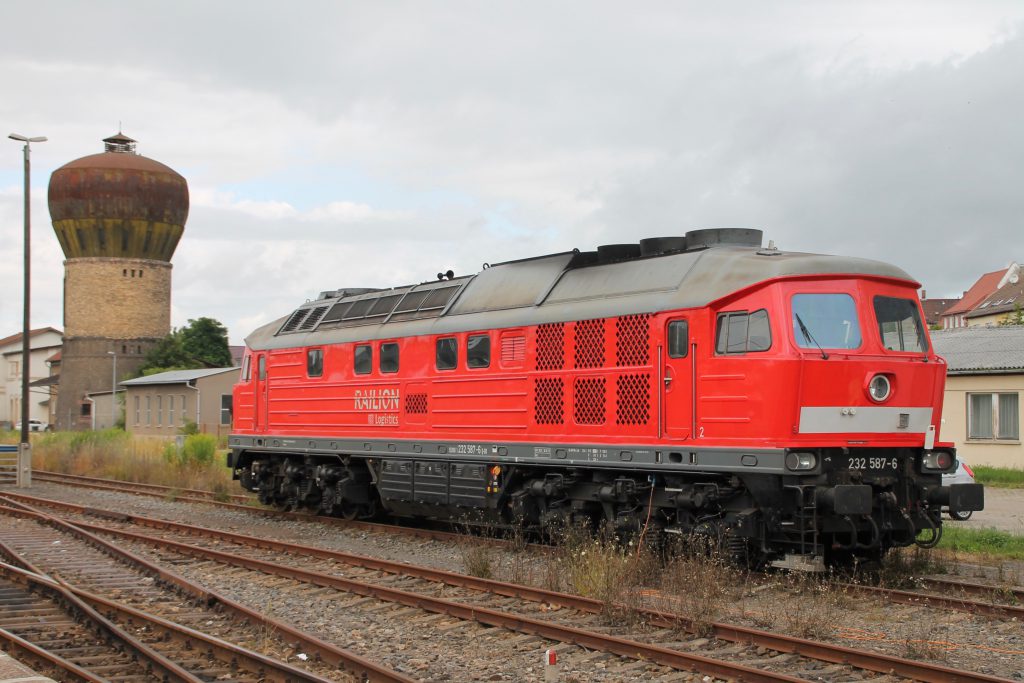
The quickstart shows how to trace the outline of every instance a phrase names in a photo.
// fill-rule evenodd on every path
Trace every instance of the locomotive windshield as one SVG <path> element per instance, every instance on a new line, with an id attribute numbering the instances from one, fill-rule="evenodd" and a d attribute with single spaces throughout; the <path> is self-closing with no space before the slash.
<path id="1" fill-rule="evenodd" d="M 838 293 L 826 294 L 797 294 L 792 297 L 793 330 L 794 338 L 800 348 L 854 349 L 861 346 L 861 334 L 854 301 L 850 295 Z"/>
<path id="2" fill-rule="evenodd" d="M 928 348 L 923 325 L 916 302 L 906 299 L 881 296 L 875 296 L 874 301 L 874 308 L 883 345 L 887 350 L 914 352 L 926 352 Z"/>

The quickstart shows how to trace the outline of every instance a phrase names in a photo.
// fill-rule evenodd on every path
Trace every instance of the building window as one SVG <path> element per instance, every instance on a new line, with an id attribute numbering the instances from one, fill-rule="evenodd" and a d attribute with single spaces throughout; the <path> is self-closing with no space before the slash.
<path id="1" fill-rule="evenodd" d="M 967 402 L 968 420 L 968 438 L 978 440 L 999 440 L 1016 441 L 1020 440 L 1020 428 L 1019 395 L 1015 393 L 969 393 Z"/>
<path id="2" fill-rule="evenodd" d="M 186 395 L 180 395 L 181 415 L 181 424 L 184 425 L 187 419 L 187 410 Z"/>
<path id="3" fill-rule="evenodd" d="M 168 420 L 167 424 L 172 427 L 175 423 L 175 396 L 171 395 L 168 398 Z"/>
<path id="4" fill-rule="evenodd" d="M 668 355 L 672 358 L 685 358 L 688 354 L 689 341 L 688 334 L 688 321 L 684 320 L 677 320 L 669 323 L 668 328 Z"/>
<path id="5" fill-rule="evenodd" d="M 17 379 L 19 376 L 19 361 L 9 361 L 9 379 Z"/>
<path id="6" fill-rule="evenodd" d="M 309 349 L 307 352 L 307 377 L 320 377 L 323 373 L 323 349 Z"/>
<path id="7" fill-rule="evenodd" d="M 447 370 L 454 369 L 457 365 L 458 343 L 455 337 L 437 339 L 435 349 L 435 365 L 437 370 Z"/>
<path id="8" fill-rule="evenodd" d="M 147 426 L 152 424 L 152 397 L 147 395 L 145 403 L 146 403 L 146 424 Z"/>
<path id="9" fill-rule="evenodd" d="M 88 402 L 83 402 L 81 405 L 81 416 L 87 418 L 91 416 L 92 412 L 92 404 Z"/>
<path id="10" fill-rule="evenodd" d="M 162 427 L 163 421 L 163 396 L 158 394 L 157 399 L 157 425 Z"/>
<path id="11" fill-rule="evenodd" d="M 396 373 L 399 369 L 399 347 L 397 343 L 383 343 L 380 348 L 380 371 L 383 373 Z"/>
<path id="12" fill-rule="evenodd" d="M 221 397 L 220 424 L 230 426 L 232 421 L 232 394 L 223 394 Z"/>
<path id="13" fill-rule="evenodd" d="M 369 374 L 372 370 L 372 347 L 369 345 L 357 345 L 354 350 L 354 370 L 355 374 Z"/>
<path id="14" fill-rule="evenodd" d="M 719 314 L 717 321 L 716 336 L 716 354 L 737 354 L 767 351 L 771 346 L 771 335 L 767 311 L 763 309 L 752 312 L 734 312 Z"/>
<path id="15" fill-rule="evenodd" d="M 467 341 L 467 366 L 470 368 L 485 368 L 489 367 L 490 361 L 490 336 L 485 334 L 483 335 L 470 335 Z"/>
<path id="16" fill-rule="evenodd" d="M 140 405 L 140 397 L 135 395 L 134 400 L 134 424 L 139 426 L 140 422 L 140 412 L 141 414 Z"/>

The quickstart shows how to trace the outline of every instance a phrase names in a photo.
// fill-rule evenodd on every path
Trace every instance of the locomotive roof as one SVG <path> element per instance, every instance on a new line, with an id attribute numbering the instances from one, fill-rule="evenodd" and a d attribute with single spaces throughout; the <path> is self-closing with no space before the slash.
<path id="1" fill-rule="evenodd" d="M 585 254 L 573 251 L 498 264 L 485 268 L 475 275 L 384 290 L 340 290 L 306 303 L 287 316 L 259 328 L 245 339 L 251 349 L 267 349 L 502 328 L 708 306 L 712 302 L 760 282 L 778 278 L 812 275 L 861 275 L 901 280 L 918 285 L 904 270 L 888 264 L 866 259 L 781 251 L 747 246 L 716 246 L 704 249 L 634 258 L 608 263 L 586 263 Z"/>

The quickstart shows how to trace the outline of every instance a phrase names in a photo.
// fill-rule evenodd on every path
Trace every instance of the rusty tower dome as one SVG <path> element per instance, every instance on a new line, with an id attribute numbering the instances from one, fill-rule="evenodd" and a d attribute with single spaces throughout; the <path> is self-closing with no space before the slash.
<path id="1" fill-rule="evenodd" d="M 86 401 L 86 393 L 110 391 L 115 354 L 119 379 L 134 372 L 144 361 L 145 354 L 170 331 L 171 258 L 184 230 L 189 204 L 187 181 L 170 167 L 136 153 L 136 141 L 120 133 L 104 139 L 104 152 L 74 160 L 53 172 L 49 185 L 48 202 L 53 227 L 65 256 L 64 297 L 64 335 L 56 416 L 59 429 L 68 429 L 111 424 L 109 403 L 96 402 L 98 413 L 92 416 L 93 402 Z"/>

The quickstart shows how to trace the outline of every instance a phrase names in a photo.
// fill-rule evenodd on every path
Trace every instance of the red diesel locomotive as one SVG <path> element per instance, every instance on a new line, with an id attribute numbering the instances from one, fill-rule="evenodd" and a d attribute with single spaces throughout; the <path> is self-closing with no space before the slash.
<path id="1" fill-rule="evenodd" d="M 747 560 L 810 568 L 855 557 L 878 558 L 892 546 L 935 544 L 941 533 L 940 509 L 980 510 L 984 502 L 981 485 L 942 486 L 941 474 L 955 469 L 955 450 L 938 439 L 946 364 L 931 350 L 914 282 L 903 270 L 875 261 L 763 249 L 758 230 L 698 230 L 682 235 L 488 265 L 479 273 L 403 287 L 330 291 L 248 336 L 241 379 L 235 389 L 229 464 L 240 483 L 268 504 L 354 517 L 388 515 L 544 527 L 581 521 L 606 522 L 627 533 L 705 535 Z"/>

